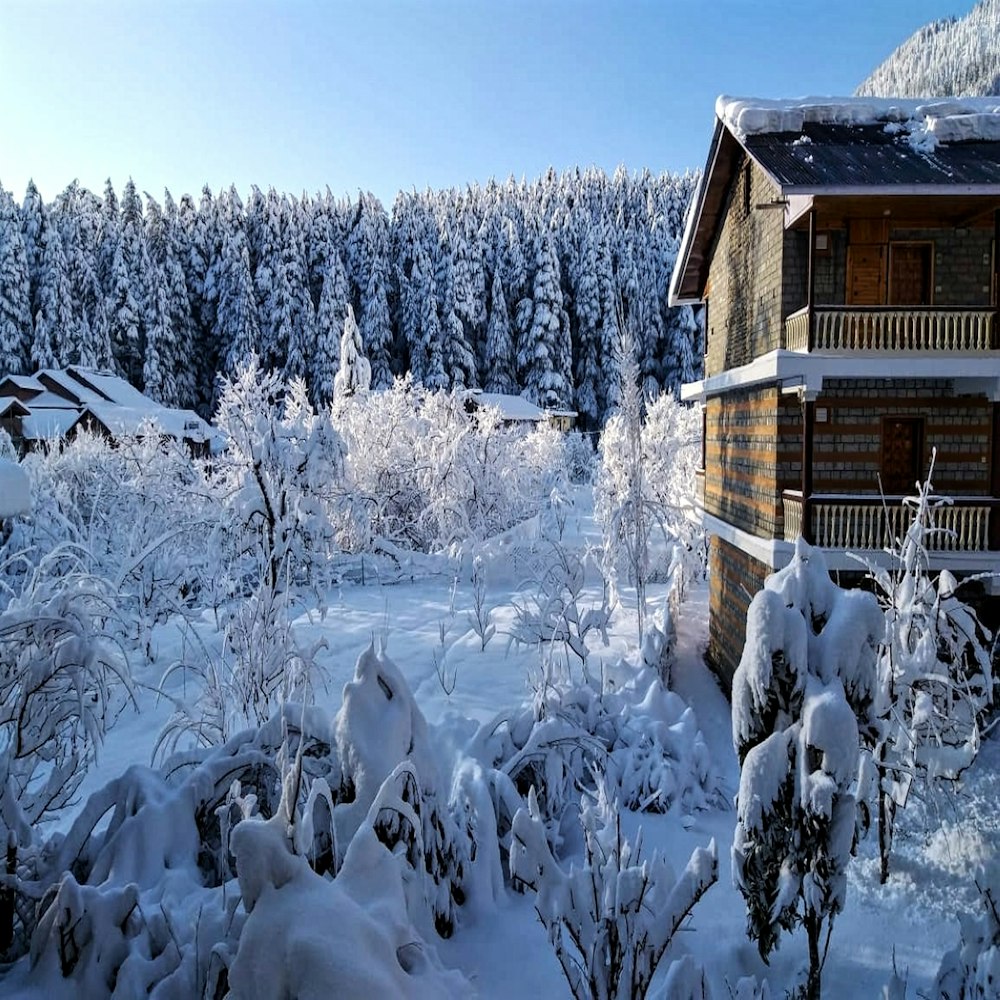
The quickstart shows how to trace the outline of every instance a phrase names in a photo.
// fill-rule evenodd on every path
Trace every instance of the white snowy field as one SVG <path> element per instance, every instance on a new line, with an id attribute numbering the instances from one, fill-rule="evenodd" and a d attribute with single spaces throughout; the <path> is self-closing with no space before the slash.
<path id="1" fill-rule="evenodd" d="M 467 617 L 473 603 L 469 579 L 445 574 L 384 586 L 372 581 L 347 584 L 327 596 L 325 612 L 303 609 L 296 623 L 300 640 L 324 643 L 317 656 L 326 673 L 326 687 L 317 692 L 317 703 L 332 715 L 340 708 L 342 687 L 353 677 L 356 659 L 373 641 L 382 643 L 404 676 L 430 726 L 431 743 L 446 774 L 478 726 L 525 703 L 541 673 L 541 650 L 508 642 L 518 607 L 529 601 L 533 590 L 500 555 L 486 564 L 486 599 L 497 631 L 484 650 Z M 833 997 L 877 997 L 895 967 L 908 980 L 908 997 L 929 989 L 943 953 L 958 941 L 957 912 L 977 906 L 973 881 L 977 867 L 995 855 L 1000 832 L 996 806 L 1000 792 L 1000 747 L 991 736 L 959 793 L 910 808 L 901 824 L 889 885 L 880 886 L 874 838 L 862 844 L 851 867 L 847 908 L 836 920 L 824 975 L 824 996 Z M 741 976 L 766 977 L 776 998 L 795 985 L 807 960 L 803 937 L 785 938 L 767 968 L 746 936 L 743 901 L 730 879 L 730 850 L 736 816 L 731 804 L 740 777 L 731 741 L 729 704 L 702 660 L 707 633 L 707 588 L 692 591 L 681 609 L 671 687 L 693 708 L 726 802 L 690 815 L 678 809 L 663 815 L 624 813 L 626 832 L 643 827 L 645 852 L 665 852 L 679 873 L 693 849 L 716 839 L 720 873 L 661 965 L 660 977 L 682 949 L 706 968 L 714 997 L 728 997 Z M 564 997 L 571 994 L 534 909 L 535 896 L 507 889 L 494 907 L 463 913 L 451 939 L 431 939 L 444 966 L 457 970 L 468 980 L 467 994 L 484 998 Z M 97 767 L 84 779 L 81 801 L 134 763 L 148 764 L 157 736 L 170 715 L 171 705 L 154 693 L 162 672 L 181 652 L 181 633 L 167 625 L 154 633 L 152 662 L 131 664 L 138 687 L 138 711 L 126 710 L 103 744 Z M 628 591 L 614 614 L 607 647 L 590 635 L 589 670 L 635 652 L 636 621 Z M 584 501 L 570 517 L 565 543 L 579 549 L 599 540 Z M 587 581 L 582 606 L 600 604 L 600 578 Z M 19 970 L 0 980 L 0 995 L 19 995 Z M 207 614 L 198 629 L 206 643 L 214 641 L 211 617 Z M 182 678 L 175 673 L 170 682 L 172 694 L 184 696 Z M 653 608 L 664 596 L 654 586 L 648 595 Z M 75 813 L 69 809 L 59 824 L 67 829 Z"/>

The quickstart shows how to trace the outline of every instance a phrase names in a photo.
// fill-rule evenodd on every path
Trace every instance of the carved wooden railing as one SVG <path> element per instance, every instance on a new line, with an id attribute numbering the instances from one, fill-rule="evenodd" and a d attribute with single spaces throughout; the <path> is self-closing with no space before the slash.
<path id="1" fill-rule="evenodd" d="M 901 539 L 912 518 L 912 507 L 904 505 L 901 497 L 847 497 L 832 495 L 813 495 L 805 504 L 799 491 L 784 491 L 783 496 L 784 540 L 793 540 L 801 534 L 808 517 L 809 537 L 813 544 L 823 548 L 860 550 L 871 549 L 880 550 Z M 931 528 L 924 541 L 928 550 L 975 552 L 988 550 L 992 547 L 990 528 L 991 512 L 1000 502 L 988 497 L 961 498 L 933 509 L 930 514 Z"/>
<path id="2" fill-rule="evenodd" d="M 807 307 L 791 315 L 785 320 L 785 345 L 788 350 L 903 352 L 922 352 L 951 351 L 972 352 L 996 349 L 995 311 L 989 308 L 943 307 L 822 306 L 813 308 L 811 315 Z"/>

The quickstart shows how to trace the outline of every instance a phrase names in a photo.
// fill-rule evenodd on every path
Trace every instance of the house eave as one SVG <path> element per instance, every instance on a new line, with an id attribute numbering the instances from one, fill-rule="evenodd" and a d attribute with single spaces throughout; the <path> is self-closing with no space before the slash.
<path id="1" fill-rule="evenodd" d="M 794 352 L 779 348 L 745 365 L 681 386 L 682 401 L 704 401 L 709 397 L 768 384 L 778 384 L 784 389 L 799 391 L 813 397 L 822 391 L 824 378 L 877 379 L 949 379 L 962 381 L 968 390 L 985 394 L 994 402 L 1000 401 L 1000 351 L 968 352 L 958 356 L 944 352 L 915 356 L 911 354 L 863 354 L 843 355 Z"/>

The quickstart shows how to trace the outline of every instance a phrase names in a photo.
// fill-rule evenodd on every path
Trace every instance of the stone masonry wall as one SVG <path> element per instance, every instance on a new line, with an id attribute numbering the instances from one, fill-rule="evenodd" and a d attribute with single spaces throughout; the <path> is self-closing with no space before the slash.
<path id="1" fill-rule="evenodd" d="M 779 192 L 757 166 L 752 164 L 737 171 L 727 197 L 723 223 L 713 253 L 709 275 L 705 374 L 710 376 L 741 365 L 780 346 L 782 330 L 782 261 L 784 240 L 783 214 L 780 210 L 756 207 L 774 201 Z"/>
<path id="2" fill-rule="evenodd" d="M 878 493 L 877 475 L 881 467 L 881 429 L 883 417 L 920 417 L 923 421 L 922 469 L 928 469 L 932 447 L 937 451 L 933 480 L 936 491 L 946 495 L 988 495 L 990 491 L 990 458 L 992 447 L 992 406 L 985 396 L 956 396 L 954 385 L 948 380 L 828 380 L 816 402 L 816 411 L 826 410 L 826 421 L 815 421 L 813 440 L 813 490 L 818 493 L 841 492 L 871 494 Z"/>
<path id="3" fill-rule="evenodd" d="M 707 653 L 708 660 L 722 682 L 726 691 L 730 689 L 733 675 L 739 663 L 745 641 L 747 609 L 752 598 L 762 587 L 771 570 L 768 566 L 714 535 L 710 541 L 709 557 L 710 605 L 709 643 Z"/>

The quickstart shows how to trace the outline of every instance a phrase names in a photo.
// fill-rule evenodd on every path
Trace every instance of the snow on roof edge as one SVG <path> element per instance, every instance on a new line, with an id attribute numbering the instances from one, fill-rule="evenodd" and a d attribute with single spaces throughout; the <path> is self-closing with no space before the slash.
<path id="1" fill-rule="evenodd" d="M 720 95 L 716 101 L 716 115 L 740 141 L 750 135 L 801 131 L 804 124 L 886 125 L 907 133 L 911 144 L 930 149 L 939 142 L 976 141 L 1000 141 L 1000 97 L 968 97 L 933 99 L 882 98 L 808 97 L 785 99 L 763 99 Z"/>

